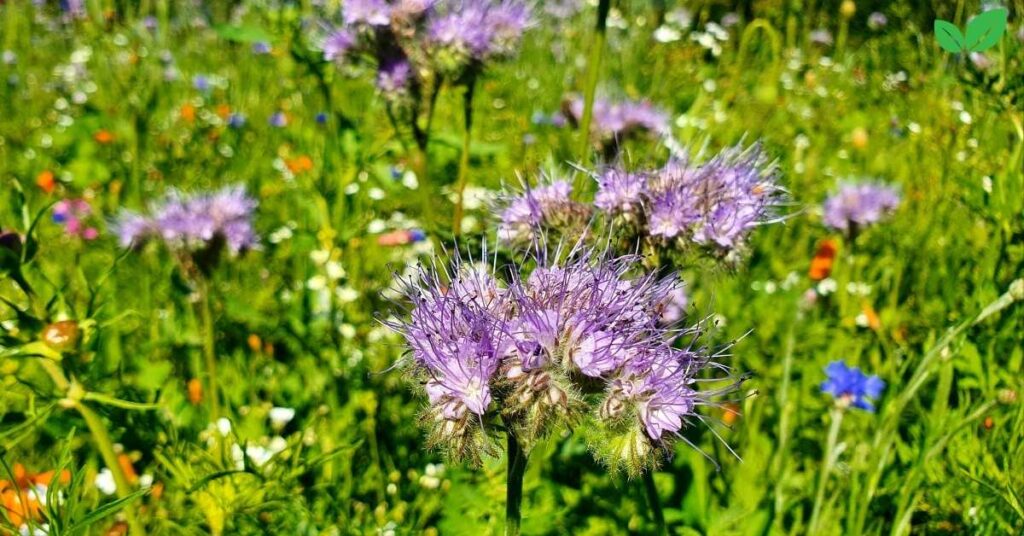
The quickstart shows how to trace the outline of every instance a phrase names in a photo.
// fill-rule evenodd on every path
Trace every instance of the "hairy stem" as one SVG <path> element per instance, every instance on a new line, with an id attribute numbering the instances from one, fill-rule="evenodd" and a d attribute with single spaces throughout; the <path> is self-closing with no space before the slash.
<path id="1" fill-rule="evenodd" d="M 657 530 L 657 534 L 661 536 L 666 536 L 668 533 L 656 485 L 653 476 L 653 471 L 646 471 L 643 475 L 643 482 L 649 506 L 651 510 Z"/>
<path id="2" fill-rule="evenodd" d="M 215 335 L 210 293 L 210 286 L 209 281 L 203 281 L 200 288 L 201 296 L 201 301 L 200 305 L 202 321 L 203 352 L 208 383 L 208 394 L 210 402 L 211 420 L 216 421 L 221 415 L 217 376 L 217 366 L 215 348 Z"/>
<path id="3" fill-rule="evenodd" d="M 518 536 L 520 533 L 523 480 L 527 462 L 527 454 L 521 447 L 514 432 L 510 429 L 506 432 L 508 464 L 507 474 L 506 509 L 506 523 L 505 536 Z"/>

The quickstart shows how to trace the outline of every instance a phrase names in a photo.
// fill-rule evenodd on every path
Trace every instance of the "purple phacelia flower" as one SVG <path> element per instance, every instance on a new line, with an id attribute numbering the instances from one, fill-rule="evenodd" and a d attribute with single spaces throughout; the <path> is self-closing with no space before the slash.
<path id="1" fill-rule="evenodd" d="M 578 204 L 571 200 L 572 186 L 568 181 L 542 176 L 540 184 L 534 187 L 526 186 L 521 194 L 506 198 L 503 203 L 500 216 L 501 220 L 498 231 L 499 240 L 509 243 L 520 242 L 535 238 L 535 233 L 543 226 L 552 225 L 571 217 L 577 210 Z"/>
<path id="2" fill-rule="evenodd" d="M 383 63 L 379 68 L 376 79 L 376 87 L 385 97 L 391 99 L 398 98 L 407 93 L 412 74 L 411 64 L 404 59 Z"/>
<path id="3" fill-rule="evenodd" d="M 175 191 L 170 192 L 162 201 L 154 205 L 149 216 L 127 211 L 118 216 L 115 226 L 115 231 L 123 247 L 134 247 L 149 239 L 159 239 L 176 251 L 189 252 L 202 250 L 222 243 L 233 254 L 255 247 L 258 240 L 252 225 L 252 218 L 257 202 L 249 197 L 243 187 L 226 187 L 215 192 L 187 196 Z"/>
<path id="4" fill-rule="evenodd" d="M 380 26 L 386 26 L 390 23 L 391 11 L 391 7 L 386 0 L 345 0 L 343 7 L 343 17 L 345 24 L 352 26 L 357 25 Z"/>
<path id="5" fill-rule="evenodd" d="M 340 61 L 354 47 L 356 40 L 352 33 L 346 29 L 336 29 L 330 33 L 325 37 L 321 46 L 324 59 L 329 62 Z"/>
<path id="6" fill-rule="evenodd" d="M 741 246 L 752 228 L 774 220 L 774 208 L 780 204 L 782 191 L 779 185 L 777 168 L 767 160 L 757 144 L 747 149 L 736 147 L 726 149 L 703 165 L 697 166 L 682 160 L 673 161 L 653 175 L 649 187 L 652 192 L 648 203 L 648 232 L 653 236 L 668 239 L 684 237 L 699 245 L 712 247 L 728 251 Z"/>
<path id="7" fill-rule="evenodd" d="M 451 5 L 450 9 L 431 19 L 428 26 L 427 39 L 436 56 L 446 56 L 442 61 L 450 71 L 459 68 L 469 61 L 481 62 L 513 55 L 517 49 L 523 34 L 530 21 L 530 10 L 525 4 L 517 0 L 467 0 Z"/>
<path id="8" fill-rule="evenodd" d="M 605 170 L 597 176 L 598 188 L 594 201 L 595 207 L 612 214 L 621 214 L 632 213 L 639 209 L 644 201 L 647 194 L 647 177 L 642 173 L 631 172 L 612 167 Z"/>
<path id="9" fill-rule="evenodd" d="M 507 429 L 529 446 L 561 423 L 572 423 L 593 403 L 594 426 L 615 438 L 627 438 L 628 456 L 612 447 L 613 455 L 598 455 L 616 468 L 625 466 L 634 474 L 655 464 L 653 453 L 667 446 L 711 395 L 730 391 L 733 387 L 709 393 L 696 390 L 696 379 L 711 363 L 711 357 L 679 342 L 696 334 L 663 319 L 664 305 L 675 300 L 682 285 L 677 276 L 663 277 L 637 270 L 638 256 L 612 257 L 578 244 L 570 251 L 535 248 L 526 274 L 488 264 L 485 250 L 480 263 L 467 263 L 456 257 L 449 269 L 418 269 L 413 276 L 400 279 L 400 294 L 409 312 L 386 323 L 404 336 L 411 351 L 411 367 L 424 387 L 430 405 L 425 420 L 432 428 L 427 442 L 461 458 L 478 459 L 487 446 L 482 426 L 500 415 Z M 595 451 L 601 450 L 604 441 L 594 442 Z M 566 189 L 553 188 L 561 198 Z"/>
<path id="10" fill-rule="evenodd" d="M 886 216 L 896 210 L 900 203 L 900 195 L 897 189 L 882 183 L 870 182 L 855 183 L 847 182 L 841 184 L 837 190 L 825 200 L 823 207 L 823 220 L 826 225 L 834 229 L 846 232 L 853 232 L 862 228 L 880 221 Z"/>
<path id="11" fill-rule="evenodd" d="M 599 98 L 593 103 L 590 131 L 590 135 L 601 144 L 606 157 L 612 157 L 617 153 L 620 146 L 627 139 L 644 135 L 664 136 L 669 133 L 669 117 L 664 111 L 645 101 L 630 101 L 612 102 Z M 563 112 L 571 125 L 578 128 L 582 125 L 585 104 L 583 98 L 578 96 L 568 99 L 563 106 Z"/>
<path id="12" fill-rule="evenodd" d="M 143 27 L 147 30 L 152 32 L 157 30 L 158 26 L 158 19 L 153 16 L 148 16 L 143 19 Z"/>
<path id="13" fill-rule="evenodd" d="M 880 397 L 886 383 L 876 376 L 869 376 L 856 367 L 851 368 L 844 361 L 836 361 L 829 364 L 825 369 L 827 379 L 821 385 L 822 392 L 832 395 L 841 407 L 854 407 L 872 412 L 875 410 L 872 400 Z"/>

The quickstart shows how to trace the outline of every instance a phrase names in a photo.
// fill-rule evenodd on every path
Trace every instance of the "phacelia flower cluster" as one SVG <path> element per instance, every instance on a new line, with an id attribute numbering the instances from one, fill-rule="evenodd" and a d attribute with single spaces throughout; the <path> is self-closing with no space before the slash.
<path id="1" fill-rule="evenodd" d="M 646 136 L 661 137 L 668 133 L 670 121 L 667 113 L 649 102 L 626 100 L 614 102 L 598 97 L 593 104 L 590 131 L 590 136 L 601 146 L 604 156 L 610 159 L 617 154 L 622 143 L 631 138 Z M 582 97 L 572 96 L 563 103 L 563 113 L 573 127 L 580 128 L 583 120 L 585 102 Z"/>
<path id="2" fill-rule="evenodd" d="M 822 383 L 821 388 L 822 392 L 832 395 L 835 399 L 836 403 L 842 407 L 854 407 L 871 412 L 875 410 L 872 400 L 879 398 L 885 386 L 885 382 L 876 376 L 864 374 L 859 368 L 848 366 L 844 361 L 836 361 L 829 364 L 825 369 L 827 380 Z"/>
<path id="3" fill-rule="evenodd" d="M 743 245 L 752 229 L 775 218 L 775 208 L 783 201 L 777 168 L 766 157 L 758 144 L 746 149 L 739 147 L 728 148 L 701 165 L 679 160 L 671 162 L 648 177 L 647 192 L 641 205 L 647 236 L 667 243 L 682 240 L 725 252 L 734 250 Z"/>
<path id="4" fill-rule="evenodd" d="M 479 460 L 481 454 L 495 451 L 491 425 L 499 420 L 528 447 L 562 425 L 582 426 L 590 437 L 594 454 L 611 468 L 636 474 L 658 463 L 658 452 L 667 447 L 711 396 L 735 387 L 713 393 L 697 390 L 696 377 L 714 363 L 704 350 L 683 343 L 696 337 L 695 330 L 680 329 L 677 323 L 666 322 L 666 308 L 678 306 L 681 283 L 676 276 L 664 278 L 637 271 L 636 256 L 613 257 L 581 247 L 571 252 L 539 250 L 531 259 L 532 271 L 499 270 L 483 256 L 481 264 L 457 259 L 447 268 L 420 269 L 417 276 L 401 281 L 401 291 L 411 308 L 406 316 L 388 323 L 404 336 L 411 351 L 410 369 L 423 384 L 429 403 L 423 418 L 429 430 L 428 443 L 457 459 Z"/>
<path id="5" fill-rule="evenodd" d="M 486 63 L 511 57 L 517 50 L 523 33 L 530 23 L 530 9 L 521 0 L 347 0 L 342 7 L 341 23 L 327 31 L 320 42 L 324 60 L 335 62 L 368 60 L 377 66 L 376 86 L 386 99 L 395 100 L 420 92 L 419 88 L 427 84 L 423 77 L 435 74 L 458 81 L 468 72 L 479 72 Z"/>
<path id="6" fill-rule="evenodd" d="M 130 211 L 122 211 L 115 223 L 116 234 L 123 247 L 136 247 L 151 239 L 161 241 L 177 253 L 199 258 L 199 254 L 215 259 L 221 249 L 225 248 L 234 255 L 257 246 L 258 238 L 253 227 L 252 220 L 257 203 L 241 186 L 229 186 L 214 192 L 186 195 L 173 190 L 162 200 L 151 207 L 148 215 Z"/>
<path id="7" fill-rule="evenodd" d="M 880 221 L 898 208 L 901 198 L 898 189 L 879 182 L 863 182 L 859 183 L 848 182 L 840 184 L 837 190 L 825 200 L 823 207 L 823 221 L 828 227 L 848 233 L 852 233 L 865 227 Z"/>
<path id="8" fill-rule="evenodd" d="M 573 234 L 565 231 L 577 230 L 584 225 L 589 216 L 589 207 L 572 200 L 572 186 L 568 180 L 542 175 L 539 185 L 533 186 L 525 185 L 522 193 L 504 198 L 500 213 L 501 220 L 498 229 L 498 239 L 507 244 L 526 244 L 538 239 L 542 231 L 564 231 L 556 234 Z"/>

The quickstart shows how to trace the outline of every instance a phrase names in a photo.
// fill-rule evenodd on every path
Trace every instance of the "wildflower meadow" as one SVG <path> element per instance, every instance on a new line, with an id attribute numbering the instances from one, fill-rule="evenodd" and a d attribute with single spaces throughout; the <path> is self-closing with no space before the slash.
<path id="1" fill-rule="evenodd" d="M 1024 5 L 1019 1 L 785 0 L 0 0 L 0 535 L 618 535 L 1024 535 Z"/>

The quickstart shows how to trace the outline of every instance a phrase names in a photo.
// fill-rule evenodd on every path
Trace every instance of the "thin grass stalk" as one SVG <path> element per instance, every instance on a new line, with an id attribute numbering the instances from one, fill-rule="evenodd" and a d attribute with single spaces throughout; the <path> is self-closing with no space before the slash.
<path id="1" fill-rule="evenodd" d="M 74 400 L 73 405 L 85 421 L 91 435 L 105 465 L 111 472 L 115 482 L 117 497 L 122 499 L 131 495 L 131 485 L 120 464 L 107 428 L 102 419 L 87 405 L 80 400 Z M 129 507 L 124 510 L 129 526 L 129 533 L 133 536 L 140 536 L 145 534 L 140 525 L 133 509 Z"/>
<path id="2" fill-rule="evenodd" d="M 837 456 L 835 450 L 844 413 L 843 409 L 839 407 L 835 407 L 831 413 L 831 424 L 827 438 L 826 447 L 824 454 L 823 467 L 819 476 L 816 495 L 808 528 L 808 534 L 818 534 L 818 530 L 820 514 L 829 477 L 834 467 Z"/>
<path id="3" fill-rule="evenodd" d="M 603 59 L 606 37 L 607 19 L 611 6 L 611 0 L 599 0 L 594 38 L 591 44 L 587 66 L 588 70 L 584 98 L 584 108 L 580 128 L 580 144 L 578 162 L 582 164 L 587 162 L 591 150 L 590 129 L 592 121 L 593 109 L 597 86 L 600 76 L 600 70 Z"/>
<path id="4" fill-rule="evenodd" d="M 460 236 L 464 209 L 464 192 L 468 181 L 472 120 L 473 115 L 472 106 L 476 83 L 475 77 L 471 77 L 467 83 L 463 97 L 463 111 L 464 125 L 463 142 L 455 193 L 456 197 L 452 227 L 452 234 L 456 237 Z"/>

